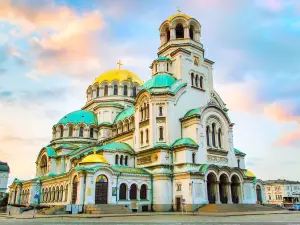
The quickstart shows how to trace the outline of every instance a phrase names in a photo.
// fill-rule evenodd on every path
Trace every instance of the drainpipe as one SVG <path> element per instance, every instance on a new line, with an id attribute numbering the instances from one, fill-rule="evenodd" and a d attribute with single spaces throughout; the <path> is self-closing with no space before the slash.
<path id="1" fill-rule="evenodd" d="M 172 203 L 171 208 L 172 213 L 174 210 L 174 197 L 173 195 L 174 191 L 174 187 L 173 183 L 174 183 L 173 179 L 174 175 L 173 177 L 174 172 L 173 157 L 173 148 L 171 148 L 171 199 L 172 197 L 171 205 Z M 182 136 L 182 132 L 181 130 L 181 134 Z M 181 125 L 182 127 L 182 124 Z"/>

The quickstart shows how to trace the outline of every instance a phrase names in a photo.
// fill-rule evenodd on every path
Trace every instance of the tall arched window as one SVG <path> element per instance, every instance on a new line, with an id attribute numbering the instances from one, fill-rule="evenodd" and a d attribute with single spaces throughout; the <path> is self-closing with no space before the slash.
<path id="1" fill-rule="evenodd" d="M 136 87 L 133 87 L 133 96 L 135 99 L 136 95 Z"/>
<path id="2" fill-rule="evenodd" d="M 45 155 L 43 155 L 41 159 L 40 168 L 41 175 L 45 175 L 46 174 L 48 169 L 47 160 L 47 156 Z"/>
<path id="3" fill-rule="evenodd" d="M 46 188 L 45 191 L 44 198 L 44 202 L 47 202 L 48 200 L 48 188 Z"/>
<path id="4" fill-rule="evenodd" d="M 79 130 L 79 137 L 83 137 L 84 128 L 82 127 L 80 127 Z"/>
<path id="5" fill-rule="evenodd" d="M 68 200 L 68 185 L 66 185 L 65 193 L 65 197 L 64 201 L 67 202 Z"/>
<path id="6" fill-rule="evenodd" d="M 196 153 L 193 153 L 192 156 L 192 163 L 195 164 L 196 162 Z"/>
<path id="7" fill-rule="evenodd" d="M 73 126 L 69 126 L 68 134 L 70 138 L 71 137 L 73 136 Z"/>
<path id="8" fill-rule="evenodd" d="M 166 36 L 167 34 L 166 38 L 167 37 L 166 41 L 168 42 L 170 39 L 170 31 L 168 27 L 166 29 Z"/>
<path id="9" fill-rule="evenodd" d="M 167 71 L 169 71 L 169 63 L 165 64 L 167 65 Z"/>
<path id="10" fill-rule="evenodd" d="M 150 142 L 149 141 L 149 133 L 147 128 L 145 132 L 146 132 L 146 143 Z"/>
<path id="11" fill-rule="evenodd" d="M 60 186 L 60 188 L 59 201 L 62 202 L 63 200 L 63 186 Z"/>
<path id="12" fill-rule="evenodd" d="M 140 140 L 141 138 L 140 143 L 143 144 L 143 131 L 141 131 L 140 134 Z"/>
<path id="13" fill-rule="evenodd" d="M 114 85 L 114 95 L 118 95 L 118 86 L 116 85 Z"/>
<path id="14" fill-rule="evenodd" d="M 238 157 L 237 161 L 238 165 L 238 168 L 240 168 L 240 159 Z"/>
<path id="15" fill-rule="evenodd" d="M 161 105 L 159 108 L 159 116 L 163 116 L 163 109 Z"/>
<path id="16" fill-rule="evenodd" d="M 213 123 L 212 126 L 212 143 L 214 147 L 216 147 L 216 143 L 215 134 L 215 123 Z"/>
<path id="17" fill-rule="evenodd" d="M 125 164 L 127 167 L 128 163 L 128 156 L 125 156 Z"/>
<path id="18" fill-rule="evenodd" d="M 126 184 L 122 183 L 120 186 L 119 193 L 119 199 L 122 200 L 126 200 L 127 191 Z"/>
<path id="19" fill-rule="evenodd" d="M 176 33 L 176 38 L 184 38 L 184 29 L 182 24 L 180 23 L 178 24 L 177 25 L 175 29 Z"/>
<path id="20" fill-rule="evenodd" d="M 99 97 L 100 95 L 100 89 L 101 88 L 97 87 L 96 96 Z"/>
<path id="21" fill-rule="evenodd" d="M 126 96 L 128 95 L 128 89 L 127 85 L 124 86 L 123 95 Z"/>
<path id="22" fill-rule="evenodd" d="M 195 86 L 198 87 L 198 75 L 196 75 L 195 80 Z"/>
<path id="23" fill-rule="evenodd" d="M 201 75 L 200 80 L 200 87 L 202 90 L 203 86 L 203 77 Z"/>
<path id="24" fill-rule="evenodd" d="M 121 155 L 120 158 L 120 164 L 123 165 L 123 155 Z"/>
<path id="25" fill-rule="evenodd" d="M 144 183 L 141 187 L 140 192 L 140 199 L 142 200 L 146 200 L 147 198 L 147 187 Z"/>
<path id="26" fill-rule="evenodd" d="M 209 135 L 210 133 L 210 129 L 208 125 L 206 128 L 206 134 L 207 142 L 207 146 L 210 146 L 210 139 Z"/>
<path id="27" fill-rule="evenodd" d="M 163 127 L 159 127 L 159 139 L 161 142 L 164 138 L 163 131 Z"/>
<path id="28" fill-rule="evenodd" d="M 155 72 L 158 72 L 158 64 L 156 62 L 155 67 Z"/>
<path id="29" fill-rule="evenodd" d="M 104 90 L 104 96 L 108 96 L 108 85 L 105 85 Z"/>
<path id="30" fill-rule="evenodd" d="M 191 25 L 189 29 L 189 33 L 190 39 L 192 39 L 193 41 L 194 37 L 194 27 Z"/>
<path id="31" fill-rule="evenodd" d="M 55 201 L 57 202 L 59 199 L 59 195 L 60 191 L 59 193 L 59 187 L 57 185 L 56 189 L 56 193 L 55 197 L 56 195 Z"/>
<path id="32" fill-rule="evenodd" d="M 219 127 L 218 134 L 218 142 L 220 149 L 222 147 L 221 136 L 221 130 Z"/>
<path id="33" fill-rule="evenodd" d="M 62 139 L 63 135 L 63 130 L 64 130 L 62 125 L 61 127 L 60 125 L 60 136 Z"/>
<path id="34" fill-rule="evenodd" d="M 137 198 L 137 186 L 134 184 L 132 184 L 130 188 L 130 200 L 138 199 Z"/>
<path id="35" fill-rule="evenodd" d="M 191 85 L 194 86 L 194 73 L 191 73 Z"/>
<path id="36" fill-rule="evenodd" d="M 115 157 L 115 164 L 119 164 L 119 156 L 118 153 Z"/>
<path id="37" fill-rule="evenodd" d="M 90 128 L 90 138 L 93 138 L 94 136 L 94 128 Z"/>

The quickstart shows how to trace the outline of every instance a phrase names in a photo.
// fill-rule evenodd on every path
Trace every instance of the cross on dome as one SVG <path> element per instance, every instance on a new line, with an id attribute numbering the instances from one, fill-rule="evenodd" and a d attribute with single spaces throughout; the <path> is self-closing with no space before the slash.
<path id="1" fill-rule="evenodd" d="M 116 63 L 118 64 L 118 69 L 121 69 L 122 64 L 123 65 L 120 60 Z"/>
<path id="2" fill-rule="evenodd" d="M 180 15 L 181 11 L 180 8 L 178 7 L 177 11 Z"/>

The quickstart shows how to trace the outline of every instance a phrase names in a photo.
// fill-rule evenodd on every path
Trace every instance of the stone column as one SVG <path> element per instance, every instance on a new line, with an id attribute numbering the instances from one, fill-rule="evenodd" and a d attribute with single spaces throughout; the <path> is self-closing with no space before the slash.
<path id="1" fill-rule="evenodd" d="M 95 200 L 95 195 L 93 195 L 92 190 L 94 189 L 93 174 L 87 174 L 86 177 L 85 194 L 85 199 L 84 204 L 94 204 Z"/>
<path id="2" fill-rule="evenodd" d="M 220 198 L 220 193 L 219 188 L 220 182 L 218 181 L 213 185 L 215 186 L 216 200 L 216 204 L 220 204 L 221 203 Z"/>
<path id="3" fill-rule="evenodd" d="M 231 186 L 231 182 L 228 182 L 227 186 L 228 192 L 228 204 L 232 204 L 233 203 L 232 200 Z"/>
<path id="4" fill-rule="evenodd" d="M 137 188 L 137 199 L 139 202 L 140 198 L 140 188 Z"/>
<path id="5" fill-rule="evenodd" d="M 60 166 L 61 168 L 60 169 L 61 171 L 59 172 L 64 173 L 66 170 L 65 159 L 64 155 L 62 158 L 61 156 L 61 160 L 60 164 L 61 162 Z"/>
<path id="6" fill-rule="evenodd" d="M 80 173 L 79 176 L 79 188 L 78 193 L 79 191 L 77 202 L 79 205 L 83 205 L 84 203 L 84 196 L 85 190 L 84 177 L 85 179 L 84 174 Z"/>
<path id="7" fill-rule="evenodd" d="M 189 27 L 187 26 L 185 27 L 184 28 L 184 38 L 190 38 L 189 35 Z"/>
<path id="8" fill-rule="evenodd" d="M 130 200 L 130 186 L 128 186 L 126 199 L 129 200 Z"/>
<path id="9" fill-rule="evenodd" d="M 20 204 L 21 198 L 21 186 L 20 184 L 17 188 L 16 202 L 16 204 Z"/>
<path id="10" fill-rule="evenodd" d="M 172 40 L 176 39 L 176 37 L 175 28 L 171 28 L 170 31 L 170 40 Z"/>

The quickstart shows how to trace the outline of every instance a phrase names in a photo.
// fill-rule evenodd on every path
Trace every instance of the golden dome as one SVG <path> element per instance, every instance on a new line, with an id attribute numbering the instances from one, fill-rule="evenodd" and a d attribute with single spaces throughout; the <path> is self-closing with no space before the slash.
<path id="1" fill-rule="evenodd" d="M 254 173 L 253 174 L 250 170 L 246 170 L 246 175 L 249 177 L 256 177 Z"/>
<path id="2" fill-rule="evenodd" d="M 106 81 L 111 82 L 114 80 L 121 82 L 126 80 L 132 82 L 132 83 L 136 82 L 141 85 L 143 84 L 143 81 L 135 74 L 134 73 L 127 70 L 121 69 L 114 69 L 105 72 L 99 76 L 95 78 L 93 84 L 98 83 L 100 84 L 101 82 Z"/>
<path id="3" fill-rule="evenodd" d="M 90 155 L 89 155 L 82 159 L 80 163 L 80 164 L 89 163 L 100 163 L 109 164 L 103 155 L 100 155 L 95 153 Z"/>
<path id="4" fill-rule="evenodd" d="M 172 20 L 176 17 L 183 17 L 188 20 L 191 18 L 189 15 L 180 13 L 176 13 L 178 14 L 175 14 L 171 16 L 166 20 L 170 21 Z"/>

